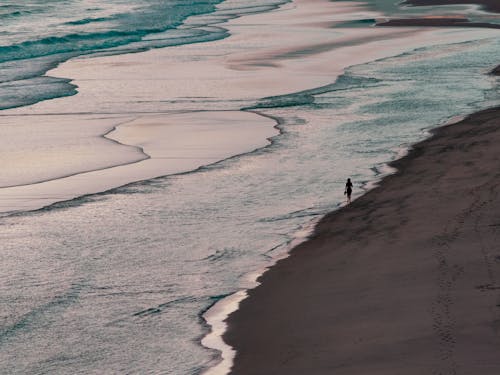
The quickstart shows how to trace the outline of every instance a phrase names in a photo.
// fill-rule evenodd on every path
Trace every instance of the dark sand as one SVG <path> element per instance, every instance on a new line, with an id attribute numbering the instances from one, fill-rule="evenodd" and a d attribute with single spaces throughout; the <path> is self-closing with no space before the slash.
<path id="1" fill-rule="evenodd" d="M 433 17 L 435 18 L 424 18 L 392 19 L 388 21 L 377 24 L 377 26 L 409 26 L 432 27 L 467 27 L 490 28 L 500 29 L 500 24 L 487 23 L 483 22 L 471 22 L 464 18 Z"/>
<path id="2" fill-rule="evenodd" d="M 405 4 L 419 6 L 423 6 L 446 5 L 461 5 L 474 3 L 479 5 L 485 10 L 491 12 L 500 12 L 500 0 L 407 0 L 402 3 Z"/>
<path id="3" fill-rule="evenodd" d="M 408 156 L 392 164 L 400 171 L 384 179 L 382 184 L 347 206 L 323 218 L 311 239 L 295 248 L 289 257 L 280 261 L 260 278 L 261 285 L 249 292 L 249 296 L 229 318 L 225 341 L 237 350 L 233 374 L 312 375 L 323 374 L 346 375 L 453 375 L 499 375 L 500 369 L 500 107 L 477 113 L 456 124 L 440 128 L 431 138 L 416 145 Z"/>
<path id="4" fill-rule="evenodd" d="M 386 22 L 378 23 L 377 26 L 411 26 L 434 27 L 468 27 L 491 28 L 500 29 L 500 24 L 481 22 L 471 22 L 466 18 L 442 17 L 421 17 L 418 18 L 392 19 Z M 418 6 L 446 5 L 469 4 L 477 4 L 487 11 L 500 13 L 500 0 L 406 0 L 403 4 Z"/>

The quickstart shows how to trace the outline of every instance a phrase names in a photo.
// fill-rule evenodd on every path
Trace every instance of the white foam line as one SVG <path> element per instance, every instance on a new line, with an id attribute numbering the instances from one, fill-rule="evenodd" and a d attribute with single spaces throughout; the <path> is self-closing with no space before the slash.
<path id="1" fill-rule="evenodd" d="M 249 288 L 238 291 L 220 300 L 204 313 L 203 317 L 210 328 L 210 332 L 202 339 L 201 343 L 204 347 L 216 350 L 220 352 L 220 357 L 217 363 L 203 372 L 204 375 L 228 375 L 233 365 L 236 352 L 234 348 L 224 342 L 223 336 L 227 329 L 227 325 L 226 320 L 230 314 L 238 310 L 241 302 L 248 297 L 248 291 L 260 285 L 258 281 L 259 277 L 272 267 L 280 260 L 288 257 L 293 249 L 300 244 L 308 240 L 313 233 L 317 224 L 326 215 L 322 215 L 321 217 L 313 219 L 294 233 L 293 240 L 285 246 L 285 250 L 273 258 L 270 264 L 264 268 L 250 273 L 245 278 L 253 285 Z M 423 139 L 421 139 L 411 145 L 401 145 L 393 150 L 395 157 L 391 160 L 378 166 L 380 174 L 370 181 L 365 184 L 363 191 L 360 195 L 354 198 L 358 198 L 379 185 L 386 176 L 396 173 L 397 169 L 391 166 L 390 163 L 403 158 L 411 151 L 413 145 L 426 139 L 433 135 L 430 130 L 440 128 L 447 125 L 454 124 L 464 119 L 467 116 L 454 116 L 440 126 L 427 130 L 423 130 Z M 335 211 L 345 205 L 341 204 Z"/>
<path id="2" fill-rule="evenodd" d="M 225 320 L 230 314 L 238 309 L 240 302 L 247 297 L 247 290 L 241 290 L 219 301 L 206 312 L 203 317 L 212 330 L 201 341 L 202 345 L 210 349 L 214 349 L 220 352 L 220 360 L 215 366 L 206 370 L 203 374 L 210 375 L 221 375 L 228 374 L 232 366 L 235 355 L 235 350 L 224 342 L 222 337 L 227 328 Z"/>
<path id="3" fill-rule="evenodd" d="M 150 157 L 141 160 L 83 172 L 26 185 L 0 188 L 0 213 L 35 210 L 55 203 L 105 191 L 137 181 L 142 181 L 158 177 L 186 173 L 240 155 L 244 155 L 268 146 L 271 138 L 279 134 L 274 119 L 251 112 L 236 111 L 201 111 L 195 112 L 140 116 L 135 119 L 114 125 L 114 130 L 106 129 L 106 133 L 98 138 L 106 137 L 119 145 L 135 148 Z M 203 130 L 204 137 L 192 137 L 199 129 Z"/>
<path id="4" fill-rule="evenodd" d="M 229 373 L 233 365 L 236 352 L 234 348 L 224 342 L 223 336 L 227 329 L 227 325 L 226 320 L 230 314 L 238 310 L 240 303 L 248 297 L 248 291 L 260 285 L 258 279 L 268 270 L 280 260 L 288 257 L 292 249 L 309 239 L 320 219 L 321 218 L 314 218 L 299 229 L 295 233 L 292 240 L 284 247 L 284 251 L 272 258 L 271 264 L 262 269 L 247 274 L 245 278 L 249 281 L 252 286 L 247 289 L 240 290 L 218 301 L 209 309 L 203 314 L 203 318 L 210 327 L 210 332 L 201 340 L 201 344 L 207 348 L 216 350 L 220 353 L 220 357 L 217 363 L 203 372 L 204 375 L 225 375 Z"/>
<path id="5" fill-rule="evenodd" d="M 204 319 L 210 328 L 210 332 L 202 339 L 201 343 L 204 347 L 216 350 L 220 353 L 220 357 L 214 366 L 209 368 L 202 373 L 205 375 L 228 375 L 233 365 L 236 352 L 234 348 L 224 342 L 223 336 L 227 329 L 226 319 L 234 312 L 238 310 L 241 302 L 248 297 L 248 291 L 255 288 L 261 284 L 258 281 L 259 277 L 272 267 L 280 260 L 288 257 L 293 249 L 301 243 L 307 241 L 314 231 L 317 224 L 325 215 L 320 217 L 313 219 L 294 233 L 292 241 L 285 246 L 285 250 L 274 257 L 269 265 L 262 269 L 247 274 L 245 278 L 252 286 L 249 288 L 238 291 L 220 300 L 216 303 L 203 314 Z M 378 166 L 380 174 L 365 184 L 362 193 L 354 198 L 358 198 L 380 185 L 383 179 L 389 175 L 396 173 L 397 169 L 391 166 L 390 163 L 403 158 L 411 151 L 413 144 L 407 145 L 403 144 L 393 150 L 395 157 L 391 160 Z M 456 123 L 463 119 L 466 116 L 454 116 L 447 121 L 442 125 L 431 129 L 437 129 L 444 126 Z M 414 143 L 417 143 L 432 136 L 431 130 L 423 130 L 423 138 Z M 334 211 L 344 206 L 344 204 L 340 204 Z"/>

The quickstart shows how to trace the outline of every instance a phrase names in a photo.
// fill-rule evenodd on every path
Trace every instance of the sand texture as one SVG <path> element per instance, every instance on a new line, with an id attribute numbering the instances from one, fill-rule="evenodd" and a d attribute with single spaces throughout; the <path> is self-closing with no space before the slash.
<path id="1" fill-rule="evenodd" d="M 328 215 L 320 221 L 312 238 L 294 249 L 289 257 L 280 261 L 260 278 L 261 285 L 249 292 L 249 296 L 228 319 L 229 327 L 224 339 L 237 350 L 232 374 L 326 374 L 345 375 L 500 374 L 500 162 L 500 107 L 477 113 L 456 124 L 440 128 L 431 138 L 415 145 L 409 155 L 392 164 L 399 172 L 384 179 L 381 185 L 340 210 Z"/>

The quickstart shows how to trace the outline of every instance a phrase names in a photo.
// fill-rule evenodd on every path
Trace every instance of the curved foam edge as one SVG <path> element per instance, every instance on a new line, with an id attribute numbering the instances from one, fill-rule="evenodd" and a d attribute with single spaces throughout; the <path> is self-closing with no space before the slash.
<path id="1" fill-rule="evenodd" d="M 228 374 L 232 366 L 236 352 L 233 348 L 225 343 L 222 337 L 227 328 L 225 320 L 230 314 L 238 309 L 240 302 L 247 297 L 247 290 L 242 290 L 228 296 L 214 304 L 202 317 L 210 327 L 210 332 L 202 339 L 201 344 L 207 348 L 217 350 L 220 354 L 220 358 L 217 364 L 203 372 L 204 375 L 219 375 Z"/>
<path id="2" fill-rule="evenodd" d="M 283 252 L 272 258 L 272 262 L 264 268 L 248 273 L 245 278 L 252 285 L 247 289 L 242 289 L 218 301 L 205 312 L 202 317 L 210 328 L 210 332 L 202 338 L 201 343 L 204 347 L 218 351 L 221 354 L 219 360 L 211 367 L 202 372 L 203 375 L 225 375 L 230 373 L 236 353 L 235 349 L 224 342 L 223 336 L 227 329 L 226 319 L 232 313 L 238 310 L 240 304 L 248 295 L 248 291 L 260 285 L 258 281 L 259 277 L 280 260 L 289 256 L 291 250 L 309 238 L 313 232 L 320 218 L 314 218 L 296 231 L 293 236 L 292 240 L 285 244 Z"/>
<path id="3" fill-rule="evenodd" d="M 312 235 L 317 224 L 324 215 L 313 219 L 294 233 L 293 238 L 285 247 L 285 250 L 273 258 L 271 263 L 264 268 L 252 272 L 246 275 L 246 278 L 252 286 L 247 289 L 240 290 L 218 301 L 205 312 L 202 317 L 210 328 L 210 332 L 202 338 L 201 343 L 204 347 L 218 351 L 220 353 L 220 357 L 216 363 L 211 367 L 206 369 L 202 374 L 205 375 L 226 375 L 230 373 L 236 354 L 235 349 L 224 342 L 223 336 L 227 329 L 227 325 L 226 320 L 230 314 L 238 310 L 241 302 L 248 297 L 248 291 L 260 285 L 258 281 L 259 277 L 276 264 L 280 259 L 284 259 L 290 255 L 290 251 L 301 243 L 304 242 Z M 363 191 L 362 195 L 378 186 L 384 177 L 397 172 L 397 168 L 390 166 L 391 162 L 398 160 L 404 157 L 410 152 L 412 145 L 403 144 L 393 150 L 395 157 L 375 167 L 379 171 L 372 180 L 366 182 L 363 187 Z M 454 116 L 436 128 L 456 123 L 461 120 L 465 116 Z M 422 135 L 423 139 L 430 137 L 434 128 L 422 131 Z M 339 204 L 337 209 L 341 208 L 344 204 Z"/>
<path id="4" fill-rule="evenodd" d="M 106 133 L 106 137 L 120 144 L 142 150 L 149 157 L 140 161 L 72 175 L 29 185 L 0 188 L 0 214 L 7 214 L 15 212 L 36 210 L 56 203 L 106 191 L 135 182 L 148 180 L 153 178 L 191 172 L 205 166 L 211 165 L 238 156 L 245 155 L 266 147 L 271 143 L 270 139 L 280 133 L 276 126 L 276 121 L 269 117 L 250 112 L 236 111 L 200 111 L 194 112 L 154 115 L 144 115 L 115 127 L 115 130 Z M 204 138 L 191 136 L 198 131 L 203 131 Z"/>

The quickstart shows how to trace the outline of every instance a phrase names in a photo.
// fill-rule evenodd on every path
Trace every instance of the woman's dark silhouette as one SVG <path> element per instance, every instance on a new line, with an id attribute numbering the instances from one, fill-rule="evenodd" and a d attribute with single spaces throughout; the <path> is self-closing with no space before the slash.
<path id="1" fill-rule="evenodd" d="M 347 197 L 347 202 L 350 203 L 351 203 L 351 199 L 352 189 L 353 185 L 350 179 L 351 178 L 348 178 L 346 183 L 345 188 L 344 195 L 348 196 Z"/>

